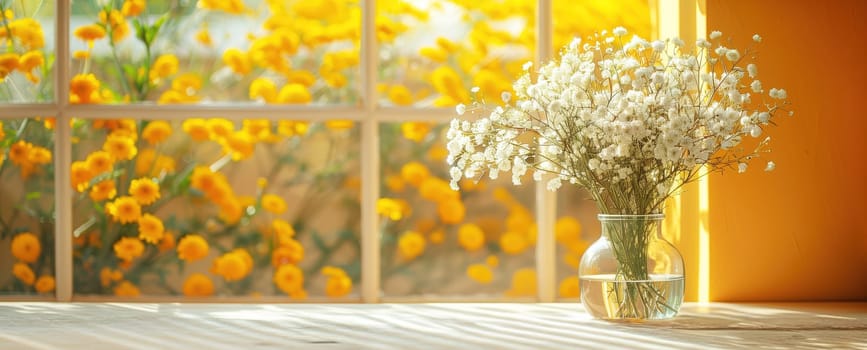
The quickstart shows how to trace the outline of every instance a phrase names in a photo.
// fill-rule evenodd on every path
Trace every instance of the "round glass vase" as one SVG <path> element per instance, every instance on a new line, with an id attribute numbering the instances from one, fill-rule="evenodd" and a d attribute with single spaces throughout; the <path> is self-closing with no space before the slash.
<path id="1" fill-rule="evenodd" d="M 638 215 L 617 215 L 599 214 L 598 218 L 602 227 L 602 236 L 586 250 L 582 257 L 579 268 L 579 277 L 582 303 L 589 314 L 596 318 L 614 320 L 656 320 L 674 318 L 683 302 L 684 279 L 684 269 L 682 257 L 676 248 L 662 237 L 661 224 L 664 214 Z"/>

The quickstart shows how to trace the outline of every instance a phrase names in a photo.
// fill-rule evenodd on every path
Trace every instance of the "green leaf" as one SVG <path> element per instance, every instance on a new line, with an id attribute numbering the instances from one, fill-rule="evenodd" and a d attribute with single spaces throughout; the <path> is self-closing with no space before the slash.
<path id="1" fill-rule="evenodd" d="M 29 200 L 33 200 L 41 198 L 41 192 L 30 192 L 26 194 L 25 199 L 29 201 Z"/>

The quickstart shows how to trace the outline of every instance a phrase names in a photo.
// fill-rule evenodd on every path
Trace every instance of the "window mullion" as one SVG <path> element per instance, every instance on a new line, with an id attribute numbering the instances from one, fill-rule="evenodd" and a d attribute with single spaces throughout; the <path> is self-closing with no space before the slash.
<path id="1" fill-rule="evenodd" d="M 545 181 L 538 181 L 535 188 L 536 198 L 536 218 L 538 231 L 536 251 L 536 261 L 538 301 L 543 302 L 551 302 L 555 300 L 556 270 L 556 248 L 554 234 L 554 223 L 556 219 L 556 193 L 546 190 Z M 536 53 L 536 68 L 551 58 L 553 29 L 552 18 L 552 0 L 539 0 L 537 4 L 536 25 L 537 40 Z"/>
<path id="2" fill-rule="evenodd" d="M 361 123 L 361 181 L 362 185 L 361 204 L 361 296 L 364 303 L 374 303 L 379 301 L 380 287 L 380 247 L 378 221 L 376 210 L 376 202 L 379 196 L 379 119 L 377 113 L 377 97 L 376 80 L 377 58 L 375 28 L 375 19 L 376 1 L 372 0 L 362 1 L 361 45 L 360 49 L 361 61 L 361 88 L 364 98 L 363 103 L 365 107 L 364 119 Z"/>
<path id="3" fill-rule="evenodd" d="M 71 127 L 69 121 L 71 114 L 67 112 L 68 105 L 70 73 L 70 48 L 69 44 L 71 1 L 55 0 L 56 11 L 55 46 L 54 82 L 55 88 L 54 104 L 56 109 L 56 121 L 54 147 L 55 185 L 55 230 L 54 234 L 55 244 L 55 285 L 56 297 L 58 301 L 70 301 L 73 293 L 72 224 L 72 199 L 70 174 L 71 164 Z"/>

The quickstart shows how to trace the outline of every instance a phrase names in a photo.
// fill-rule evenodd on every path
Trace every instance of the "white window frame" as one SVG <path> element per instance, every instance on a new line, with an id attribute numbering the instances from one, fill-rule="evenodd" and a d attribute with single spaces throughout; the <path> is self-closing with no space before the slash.
<path id="1" fill-rule="evenodd" d="M 361 103 L 353 106 L 253 106 L 224 104 L 172 105 L 138 104 L 124 105 L 86 105 L 69 103 L 70 59 L 70 25 L 71 1 L 55 0 L 56 20 L 55 37 L 56 63 L 54 69 L 55 102 L 44 104 L 3 104 L 3 115 L 0 119 L 27 118 L 52 115 L 56 117 L 54 154 L 56 219 L 55 226 L 55 260 L 56 300 L 63 302 L 78 300 L 113 300 L 111 296 L 86 297 L 73 295 L 73 281 L 72 202 L 73 196 L 70 177 L 71 153 L 71 118 L 91 119 L 114 118 L 120 115 L 135 119 L 185 120 L 193 115 L 217 115 L 233 121 L 253 118 L 274 120 L 291 119 L 318 122 L 337 119 L 352 120 L 360 124 L 361 184 L 361 271 L 360 296 L 363 303 L 415 301 L 419 298 L 385 297 L 381 296 L 379 227 L 375 204 L 380 195 L 380 155 L 379 127 L 381 123 L 415 121 L 448 122 L 455 116 L 451 108 L 428 109 L 379 106 L 376 86 L 377 52 L 375 28 L 375 0 L 362 0 L 362 24 L 360 47 L 360 82 L 358 87 L 362 93 Z M 535 255 L 537 276 L 537 302 L 551 302 L 556 300 L 556 248 L 553 230 L 556 217 L 556 193 L 547 191 L 542 181 L 535 185 L 535 214 L 538 227 L 538 236 Z M 678 35 L 685 39 L 695 36 L 696 32 L 704 33 L 704 0 L 649 0 L 659 37 Z M 535 62 L 549 61 L 552 51 L 552 0 L 537 0 L 536 29 L 537 37 Z M 423 301 L 469 301 L 478 299 L 457 299 L 443 295 L 440 299 L 425 297 Z M 693 18 L 693 27 L 681 25 L 684 18 Z M 231 301 L 259 301 L 263 300 L 240 297 Z M 169 301 L 182 301 L 184 297 L 165 297 Z M 661 25 L 673 22 L 678 25 Z"/>

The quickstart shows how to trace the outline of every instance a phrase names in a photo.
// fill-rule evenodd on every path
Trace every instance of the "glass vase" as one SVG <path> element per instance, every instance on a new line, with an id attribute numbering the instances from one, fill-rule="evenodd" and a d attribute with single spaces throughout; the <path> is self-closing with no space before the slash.
<path id="1" fill-rule="evenodd" d="M 677 313 L 683 301 L 684 279 L 684 269 L 682 257 L 676 248 L 662 237 L 661 230 L 662 214 L 640 215 L 612 215 L 600 214 L 598 218 L 602 227 L 602 236 L 586 250 L 582 257 L 579 268 L 579 277 L 582 303 L 589 314 L 596 318 L 614 320 L 655 320 L 673 318 Z"/>

